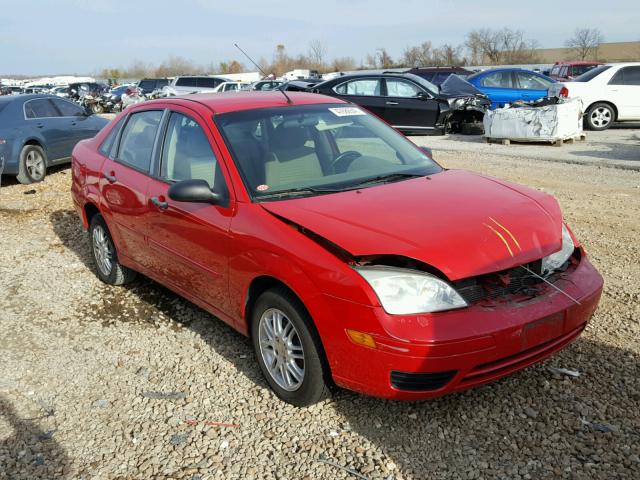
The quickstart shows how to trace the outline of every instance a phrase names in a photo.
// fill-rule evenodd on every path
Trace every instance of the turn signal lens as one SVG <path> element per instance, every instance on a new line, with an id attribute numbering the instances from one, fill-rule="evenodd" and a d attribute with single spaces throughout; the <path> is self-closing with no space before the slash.
<path id="1" fill-rule="evenodd" d="M 559 94 L 560 97 L 568 97 L 569 95 L 569 90 L 566 88 L 568 87 L 563 86 L 560 91 Z"/>
<path id="2" fill-rule="evenodd" d="M 346 329 L 346 332 L 349 337 L 354 343 L 370 348 L 376 348 L 376 344 L 374 339 L 371 335 L 361 332 L 349 329 Z"/>

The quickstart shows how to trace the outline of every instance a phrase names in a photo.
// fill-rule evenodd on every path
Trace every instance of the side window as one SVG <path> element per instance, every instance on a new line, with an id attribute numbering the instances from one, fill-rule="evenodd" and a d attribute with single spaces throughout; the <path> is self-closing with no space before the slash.
<path id="1" fill-rule="evenodd" d="M 555 76 L 559 75 L 561 66 L 555 66 L 551 68 L 550 75 Z"/>
<path id="2" fill-rule="evenodd" d="M 335 88 L 335 90 L 338 94 L 362 96 L 377 96 L 381 95 L 380 80 L 378 79 L 363 79 L 361 80 L 355 80 L 343 83 Z"/>
<path id="3" fill-rule="evenodd" d="M 418 97 L 419 93 L 421 93 L 421 89 L 416 85 L 410 82 L 400 79 L 388 78 L 384 81 L 386 81 L 387 92 L 387 96 L 391 97 L 414 98 Z"/>
<path id="4" fill-rule="evenodd" d="M 159 124 L 162 116 L 162 111 L 158 110 L 152 110 L 131 114 L 124 128 L 121 139 L 117 157 L 119 161 L 132 167 L 145 172 L 149 171 L 154 143 Z"/>
<path id="5" fill-rule="evenodd" d="M 214 188 L 217 175 L 221 175 L 217 161 L 207 137 L 199 124 L 192 119 L 182 114 L 174 112 L 169 119 L 162 154 L 161 177 L 171 181 L 176 181 L 194 179 L 206 180 L 210 187 Z"/>
<path id="6" fill-rule="evenodd" d="M 75 104 L 61 99 L 52 99 L 53 102 L 60 112 L 61 112 L 62 116 L 71 116 L 75 117 L 84 115 L 82 108 Z"/>
<path id="7" fill-rule="evenodd" d="M 614 76 L 608 84 L 615 85 L 640 85 L 640 67 L 634 67 L 625 67 L 620 69 Z"/>
<path id="8" fill-rule="evenodd" d="M 486 75 L 481 81 L 481 85 L 485 87 L 502 88 L 513 88 L 511 76 L 511 72 L 507 71 L 499 71 Z"/>
<path id="9" fill-rule="evenodd" d="M 221 83 L 220 81 L 216 81 L 216 79 L 212 78 L 197 78 L 197 85 L 198 87 L 209 88 L 214 88 Z"/>
<path id="10" fill-rule="evenodd" d="M 525 72 L 516 72 L 517 77 L 520 88 L 530 90 L 545 90 L 549 88 L 550 82 L 539 77 L 531 73 Z"/>
<path id="11" fill-rule="evenodd" d="M 60 115 L 50 100 L 45 98 L 46 99 L 38 99 L 27 102 L 24 104 L 26 118 L 30 119 L 59 117 Z"/>
<path id="12" fill-rule="evenodd" d="M 565 78 L 568 76 L 568 71 L 569 67 L 567 66 L 565 66 L 560 69 L 560 77 Z"/>
<path id="13" fill-rule="evenodd" d="M 114 152 L 113 152 L 118 134 L 122 125 L 122 119 L 114 126 L 105 139 L 101 145 L 99 149 L 100 154 L 106 157 L 111 157 Z"/>
<path id="14" fill-rule="evenodd" d="M 176 82 L 176 86 L 189 87 L 195 87 L 196 85 L 196 79 L 192 77 L 180 77 Z"/>

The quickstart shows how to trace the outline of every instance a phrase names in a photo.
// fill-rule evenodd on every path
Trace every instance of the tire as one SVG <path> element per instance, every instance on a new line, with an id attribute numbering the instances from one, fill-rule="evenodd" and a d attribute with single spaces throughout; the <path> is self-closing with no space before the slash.
<path id="1" fill-rule="evenodd" d="M 89 230 L 89 234 L 91 245 L 91 252 L 96 268 L 96 273 L 99 279 L 105 283 L 112 285 L 122 285 L 130 282 L 136 277 L 136 272 L 128 268 L 123 266 L 119 263 L 116 249 L 104 218 L 99 214 L 95 214 L 91 221 Z"/>
<path id="2" fill-rule="evenodd" d="M 91 110 L 93 114 L 100 114 L 104 112 L 104 108 L 102 104 L 98 102 L 91 104 Z"/>
<path id="3" fill-rule="evenodd" d="M 596 131 L 601 131 L 609 128 L 615 120 L 615 109 L 609 104 L 600 102 L 592 105 L 588 110 L 585 116 L 586 124 L 588 129 Z"/>
<path id="4" fill-rule="evenodd" d="M 278 397 L 286 402 L 299 407 L 311 405 L 320 401 L 329 395 L 328 382 L 328 367 L 324 359 L 324 354 L 320 340 L 311 319 L 299 299 L 283 286 L 265 291 L 257 300 L 252 310 L 251 319 L 251 332 L 254 349 L 261 371 L 272 389 Z M 274 334 L 270 337 L 278 340 L 269 341 L 269 326 Z M 281 326 L 280 332 L 275 332 L 276 321 Z M 288 338 L 288 342 L 283 342 L 283 338 Z M 287 377 L 292 383 L 287 385 Z M 282 315 L 278 321 L 278 314 Z"/>
<path id="5" fill-rule="evenodd" d="M 25 145 L 21 151 L 19 161 L 19 170 L 16 179 L 22 184 L 30 184 L 40 182 L 45 178 L 46 174 L 47 162 L 46 155 L 42 147 L 38 145 Z"/>

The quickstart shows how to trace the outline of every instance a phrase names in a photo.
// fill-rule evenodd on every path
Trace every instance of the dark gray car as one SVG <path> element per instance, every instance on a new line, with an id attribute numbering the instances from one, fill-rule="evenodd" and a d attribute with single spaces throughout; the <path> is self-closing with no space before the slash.
<path id="1" fill-rule="evenodd" d="M 76 104 L 53 95 L 36 94 L 0 97 L 0 165 L 4 165 L 3 174 L 16 175 L 18 182 L 26 184 L 42 181 L 46 173 L 46 169 L 50 166 L 70 161 L 71 153 L 75 145 L 81 140 L 92 137 L 108 123 L 106 119 L 88 114 Z"/>

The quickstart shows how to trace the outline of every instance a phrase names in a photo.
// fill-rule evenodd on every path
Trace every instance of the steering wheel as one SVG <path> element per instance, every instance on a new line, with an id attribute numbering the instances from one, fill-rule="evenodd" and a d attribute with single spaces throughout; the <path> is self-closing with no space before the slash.
<path id="1" fill-rule="evenodd" d="M 332 168 L 335 173 L 342 173 L 346 172 L 351 163 L 356 159 L 362 156 L 362 154 L 356 151 L 347 151 L 337 156 L 331 163 Z"/>

